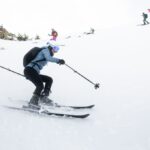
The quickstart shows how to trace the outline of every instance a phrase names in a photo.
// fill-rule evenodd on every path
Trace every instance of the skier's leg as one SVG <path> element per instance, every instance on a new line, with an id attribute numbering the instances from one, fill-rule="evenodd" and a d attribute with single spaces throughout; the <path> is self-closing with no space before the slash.
<path id="1" fill-rule="evenodd" d="M 24 71 L 24 73 L 27 79 L 29 79 L 36 87 L 35 92 L 34 90 L 34 94 L 39 95 L 40 96 L 42 89 L 43 91 L 44 86 L 42 80 L 40 76 L 37 72 L 37 71 L 30 67 L 27 67 Z"/>
<path id="2" fill-rule="evenodd" d="M 146 23 L 145 21 L 147 20 L 144 18 L 143 21 L 144 26 Z"/>
<path id="3" fill-rule="evenodd" d="M 149 24 L 149 23 L 146 19 L 146 23 Z"/>
<path id="4" fill-rule="evenodd" d="M 51 88 L 53 81 L 54 80 L 50 77 L 45 75 L 40 75 L 41 78 L 44 83 L 45 81 L 45 85 L 43 93 L 45 96 L 49 96 L 50 90 L 51 92 Z"/>
<path id="5" fill-rule="evenodd" d="M 51 90 L 52 82 L 53 84 L 53 79 L 51 77 L 43 75 L 40 75 L 41 78 L 43 82 L 45 82 L 44 92 L 43 90 L 42 94 L 40 98 L 40 102 L 43 104 L 50 105 L 54 105 L 54 102 L 50 99 L 48 97 Z"/>

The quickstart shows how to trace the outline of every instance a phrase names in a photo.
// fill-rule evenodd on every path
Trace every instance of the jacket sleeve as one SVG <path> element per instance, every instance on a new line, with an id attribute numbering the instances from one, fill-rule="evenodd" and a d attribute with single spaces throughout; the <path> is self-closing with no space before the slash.
<path id="1" fill-rule="evenodd" d="M 58 63 L 60 59 L 56 58 L 51 56 L 49 50 L 46 48 L 42 50 L 42 52 L 44 56 L 44 58 L 47 60 L 45 61 L 55 62 L 53 63 Z"/>

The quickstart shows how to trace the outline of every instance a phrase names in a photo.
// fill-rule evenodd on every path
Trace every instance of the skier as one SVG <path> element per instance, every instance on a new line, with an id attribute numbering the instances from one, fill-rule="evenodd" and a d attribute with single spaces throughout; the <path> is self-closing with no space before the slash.
<path id="1" fill-rule="evenodd" d="M 95 31 L 94 28 L 90 28 L 90 31 L 89 32 L 85 32 L 83 33 L 88 35 L 89 34 L 94 34 Z"/>
<path id="2" fill-rule="evenodd" d="M 94 34 L 95 31 L 94 28 L 89 29 L 91 30 L 91 34 Z"/>
<path id="3" fill-rule="evenodd" d="M 53 40 L 56 41 L 56 40 L 58 36 L 58 32 L 54 29 L 53 28 L 51 34 L 48 35 L 53 37 L 49 40 Z"/>
<path id="4" fill-rule="evenodd" d="M 149 23 L 146 19 L 148 18 L 148 14 L 147 14 L 143 12 L 142 14 L 143 18 L 143 25 L 149 24 Z"/>
<path id="5" fill-rule="evenodd" d="M 39 103 L 42 102 L 40 103 L 52 104 L 52 101 L 48 98 L 50 91 L 51 93 L 51 88 L 53 81 L 54 80 L 50 77 L 45 75 L 40 74 L 40 70 L 42 70 L 45 65 L 49 62 L 51 62 L 56 63 L 61 65 L 65 64 L 65 61 L 63 59 L 59 59 L 52 56 L 59 51 L 59 46 L 49 45 L 44 47 L 43 48 L 30 63 L 26 65 L 24 70 L 24 74 L 26 78 L 27 79 L 31 81 L 35 86 L 36 87 L 34 93 L 33 91 L 33 95 L 28 103 L 29 107 L 35 108 L 39 107 Z M 44 84 L 45 82 L 45 86 Z"/>

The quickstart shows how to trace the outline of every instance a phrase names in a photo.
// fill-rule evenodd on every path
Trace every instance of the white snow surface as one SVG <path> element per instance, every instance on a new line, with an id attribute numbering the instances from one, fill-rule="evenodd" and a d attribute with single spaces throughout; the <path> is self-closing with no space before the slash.
<path id="1" fill-rule="evenodd" d="M 35 87 L 25 78 L 0 68 L 0 150 L 150 150 L 150 95 L 150 47 L 149 40 L 150 26 L 136 26 L 134 27 L 122 27 L 98 31 L 93 35 L 88 35 L 74 36 L 68 39 L 63 38 L 58 42 L 65 44 L 60 51 L 55 57 L 62 58 L 66 61 L 66 63 L 95 83 L 100 83 L 100 88 L 95 90 L 93 85 L 64 65 L 58 65 L 50 62 L 40 73 L 52 76 L 54 81 L 53 84 L 51 98 L 57 102 L 62 104 L 77 105 L 82 105 L 95 104 L 95 109 L 81 111 L 82 113 L 90 113 L 91 115 L 85 119 L 69 119 L 57 117 L 42 116 L 28 112 L 6 109 L 2 105 L 21 105 L 24 100 L 29 100 Z M 36 42 L 34 41 L 21 42 L 15 41 L 8 41 L 0 40 L 0 65 L 23 74 L 23 69 L 22 60 L 25 53 L 31 48 L 35 46 L 43 46 L 47 41 L 41 40 Z M 79 110 L 73 113 L 79 113 Z"/>

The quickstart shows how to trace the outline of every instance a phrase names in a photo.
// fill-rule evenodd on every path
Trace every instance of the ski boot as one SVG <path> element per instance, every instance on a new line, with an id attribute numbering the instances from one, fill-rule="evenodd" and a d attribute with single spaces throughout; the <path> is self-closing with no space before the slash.
<path id="1" fill-rule="evenodd" d="M 35 109 L 40 109 L 40 106 L 38 104 L 40 98 L 41 97 L 35 94 L 34 93 L 30 100 L 28 104 L 29 107 Z"/>
<path id="2" fill-rule="evenodd" d="M 43 95 L 45 96 L 41 95 L 40 98 L 39 103 L 44 105 L 53 106 L 54 106 L 54 102 L 50 99 L 49 100 L 48 96 Z"/>
<path id="3" fill-rule="evenodd" d="M 39 103 L 44 105 L 53 106 L 54 106 L 54 102 L 50 99 L 48 98 L 49 94 L 50 93 L 52 92 L 48 90 L 46 90 L 43 92 L 42 93 L 40 97 Z"/>

